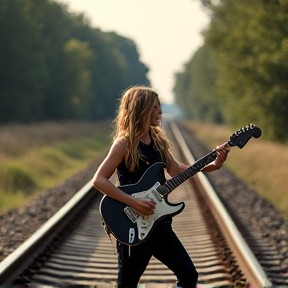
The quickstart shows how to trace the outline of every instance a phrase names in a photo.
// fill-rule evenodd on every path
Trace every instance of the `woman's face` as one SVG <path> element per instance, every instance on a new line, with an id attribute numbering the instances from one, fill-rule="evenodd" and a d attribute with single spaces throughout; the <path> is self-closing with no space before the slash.
<path id="1" fill-rule="evenodd" d="M 162 115 L 162 111 L 159 99 L 158 100 L 158 96 L 154 101 L 153 106 L 153 110 L 151 114 L 150 121 L 150 126 L 158 126 L 159 124 L 157 120 L 161 120 L 158 118 L 162 117 L 159 115 Z"/>

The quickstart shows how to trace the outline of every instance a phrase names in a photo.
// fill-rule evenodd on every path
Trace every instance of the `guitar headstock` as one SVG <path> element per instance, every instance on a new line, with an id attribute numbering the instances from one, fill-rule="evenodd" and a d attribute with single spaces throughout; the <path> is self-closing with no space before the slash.
<path id="1" fill-rule="evenodd" d="M 257 127 L 253 124 L 250 124 L 236 131 L 230 136 L 230 140 L 228 142 L 229 146 L 237 146 L 241 149 L 243 148 L 250 139 L 251 137 L 258 138 L 260 137 L 262 133 L 261 129 Z"/>

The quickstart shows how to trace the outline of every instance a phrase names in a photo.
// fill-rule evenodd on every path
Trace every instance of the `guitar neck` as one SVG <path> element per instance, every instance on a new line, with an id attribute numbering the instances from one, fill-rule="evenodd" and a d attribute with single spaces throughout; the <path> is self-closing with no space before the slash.
<path id="1" fill-rule="evenodd" d="M 203 168 L 207 165 L 212 162 L 217 158 L 217 154 L 215 150 L 213 150 L 213 151 L 196 161 L 195 163 L 185 170 L 172 178 L 168 180 L 162 185 L 157 188 L 157 190 L 160 194 L 164 196 L 167 195 L 188 179 L 193 176 L 197 173 Z"/>
<path id="2" fill-rule="evenodd" d="M 171 179 L 167 181 L 156 189 L 161 195 L 165 196 L 171 192 L 181 184 L 188 179 L 193 176 L 197 173 L 208 164 L 212 162 L 217 158 L 217 154 L 215 150 L 211 152 L 197 161 L 190 167 Z M 241 149 L 244 147 L 251 137 L 257 138 L 261 136 L 261 130 L 253 124 L 251 124 L 238 130 L 231 135 L 229 141 L 225 143 L 232 147 L 237 146 Z"/>

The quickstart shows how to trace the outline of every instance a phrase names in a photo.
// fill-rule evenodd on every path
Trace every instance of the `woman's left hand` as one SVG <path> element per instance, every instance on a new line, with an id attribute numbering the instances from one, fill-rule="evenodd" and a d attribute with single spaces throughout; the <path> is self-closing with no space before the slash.
<path id="1" fill-rule="evenodd" d="M 217 157 L 214 163 L 216 169 L 220 169 L 223 165 L 227 158 L 227 156 L 230 150 L 230 147 L 228 143 L 224 143 L 226 144 L 222 144 L 216 147 Z"/>

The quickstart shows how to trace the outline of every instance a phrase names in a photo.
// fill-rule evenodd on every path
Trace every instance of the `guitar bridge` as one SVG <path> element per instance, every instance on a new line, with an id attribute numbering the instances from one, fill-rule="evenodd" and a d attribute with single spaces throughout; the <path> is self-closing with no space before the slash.
<path id="1" fill-rule="evenodd" d="M 139 216 L 131 207 L 127 206 L 124 209 L 124 211 L 125 213 L 132 223 L 136 223 L 136 222 L 139 217 Z"/>

